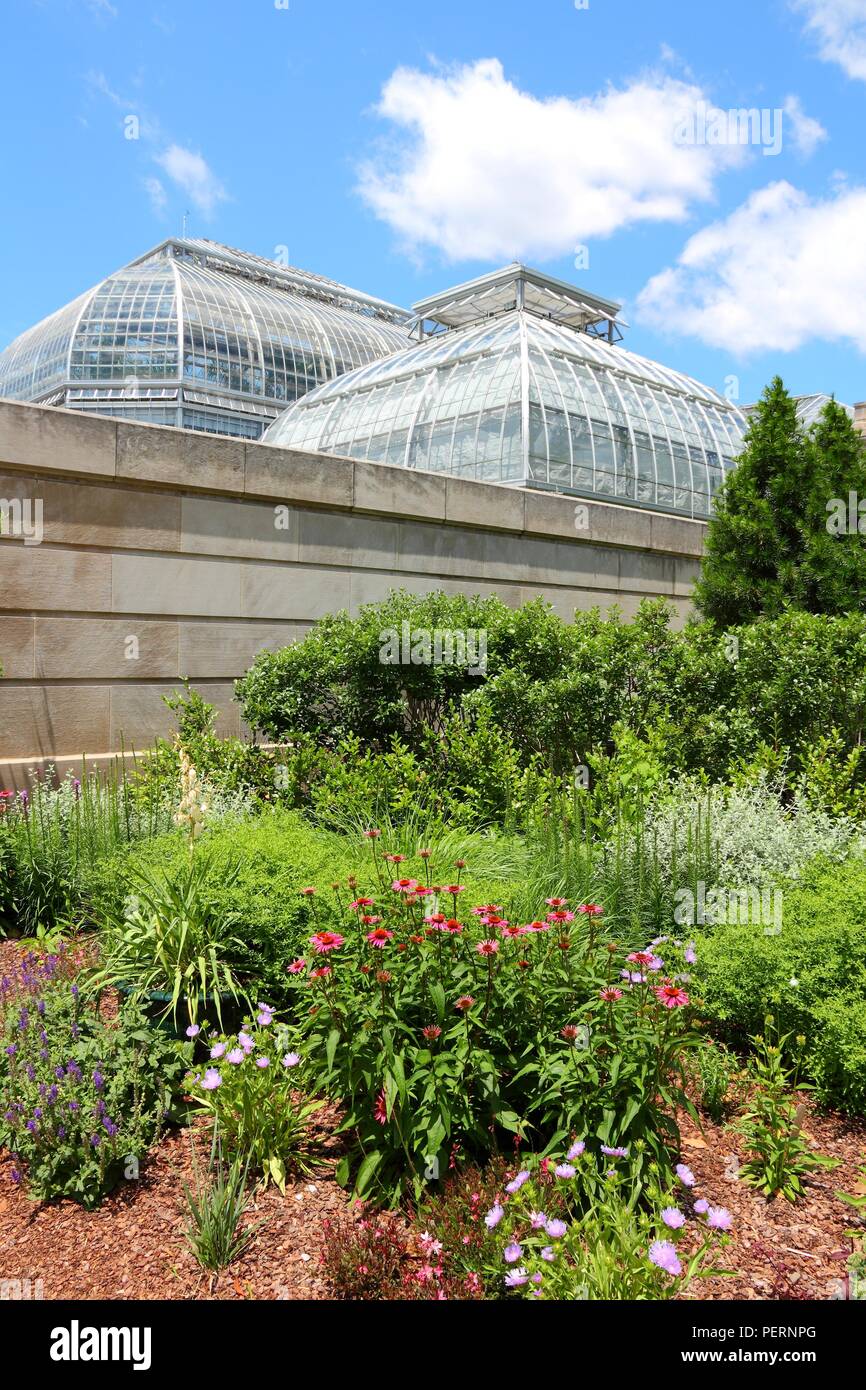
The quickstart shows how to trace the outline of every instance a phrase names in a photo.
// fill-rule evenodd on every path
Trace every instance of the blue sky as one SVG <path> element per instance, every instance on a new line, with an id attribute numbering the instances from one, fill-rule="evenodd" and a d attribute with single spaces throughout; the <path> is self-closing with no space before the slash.
<path id="1" fill-rule="evenodd" d="M 849 403 L 866 398 L 866 0 L 727 0 L 724 5 L 642 0 L 437 0 L 8 0 L 4 7 L 3 180 L 8 202 L 0 226 L 5 272 L 0 310 L 1 343 L 180 227 L 187 209 L 189 231 L 271 257 L 287 246 L 291 262 L 404 304 L 517 257 L 625 303 L 626 345 L 750 402 L 777 371 L 795 391 L 830 390 Z M 738 144 L 737 109 L 765 113 L 752 143 Z"/>

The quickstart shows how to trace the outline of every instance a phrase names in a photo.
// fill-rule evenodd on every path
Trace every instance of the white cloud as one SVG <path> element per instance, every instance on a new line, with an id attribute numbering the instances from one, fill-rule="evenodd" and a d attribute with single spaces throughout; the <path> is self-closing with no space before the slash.
<path id="1" fill-rule="evenodd" d="M 808 116 L 804 113 L 799 97 L 790 94 L 783 104 L 786 127 L 791 129 L 795 150 L 804 157 L 810 157 L 819 143 L 827 138 L 827 131 L 818 120 Z"/>
<path id="2" fill-rule="evenodd" d="M 866 244 L 861 233 L 866 219 L 866 187 L 839 186 L 825 200 L 813 199 L 784 180 L 758 190 L 728 217 L 704 228 L 687 242 L 675 267 L 667 268 L 649 281 L 636 301 L 639 319 L 663 331 L 676 331 L 742 356 L 761 350 L 792 351 L 811 340 L 846 341 L 866 354 Z"/>
<path id="3" fill-rule="evenodd" d="M 819 56 L 825 61 L 838 63 L 850 78 L 866 80 L 866 0 L 791 0 L 794 9 L 806 16 L 806 31 L 817 39 Z"/>
<path id="4" fill-rule="evenodd" d="M 150 176 L 144 179 L 144 186 L 150 198 L 152 208 L 155 213 L 161 214 L 165 211 L 167 204 L 167 193 L 160 179 L 154 176 Z"/>
<path id="5" fill-rule="evenodd" d="M 658 73 L 587 97 L 539 99 L 508 82 L 498 59 L 487 59 L 457 69 L 430 74 L 403 68 L 394 72 L 384 87 L 378 111 L 399 130 L 398 147 L 361 167 L 359 191 L 378 216 L 391 225 L 408 247 L 432 245 L 451 258 L 557 257 L 588 238 L 604 236 L 637 221 L 675 221 L 685 218 L 695 202 L 710 198 L 718 171 L 747 159 L 747 151 L 730 145 L 682 144 L 674 133 L 706 99 L 698 86 Z"/>
<path id="6" fill-rule="evenodd" d="M 93 14 L 99 17 L 117 18 L 118 14 L 117 8 L 108 0 L 86 0 L 87 6 Z"/>
<path id="7" fill-rule="evenodd" d="M 227 193 L 205 160 L 200 154 L 176 144 L 172 144 L 155 159 L 172 181 L 176 183 L 205 216 L 211 215 L 219 203 L 227 198 Z"/>

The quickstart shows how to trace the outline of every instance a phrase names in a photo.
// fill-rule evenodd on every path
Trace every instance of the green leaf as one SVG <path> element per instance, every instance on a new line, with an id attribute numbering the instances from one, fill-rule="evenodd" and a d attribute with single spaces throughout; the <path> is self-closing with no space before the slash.
<path id="1" fill-rule="evenodd" d="M 374 1150 L 366 1155 L 359 1169 L 355 1185 L 355 1197 L 362 1197 L 369 1187 L 384 1157 L 383 1152 L 379 1150 Z"/>
<path id="2" fill-rule="evenodd" d="M 332 1071 L 337 1047 L 341 1037 L 340 1029 L 333 1028 L 329 1034 L 326 1045 L 326 1056 L 328 1071 Z"/>

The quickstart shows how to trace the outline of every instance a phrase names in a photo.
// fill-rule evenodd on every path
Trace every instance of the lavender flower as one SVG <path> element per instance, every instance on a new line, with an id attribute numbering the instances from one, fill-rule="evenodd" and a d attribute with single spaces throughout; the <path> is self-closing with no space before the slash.
<path id="1" fill-rule="evenodd" d="M 670 1241 L 656 1241 L 651 1246 L 647 1256 L 652 1263 L 674 1277 L 682 1274 L 682 1266 L 677 1254 L 675 1246 Z"/>

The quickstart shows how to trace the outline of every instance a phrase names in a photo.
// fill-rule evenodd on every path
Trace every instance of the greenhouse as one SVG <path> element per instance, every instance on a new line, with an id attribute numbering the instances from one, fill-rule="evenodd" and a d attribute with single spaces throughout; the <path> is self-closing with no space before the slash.
<path id="1" fill-rule="evenodd" d="M 517 264 L 415 304 L 412 345 L 317 388 L 285 410 L 264 436 L 265 442 L 469 478 L 601 498 L 698 518 L 708 516 L 712 498 L 740 451 L 745 424 L 742 412 L 714 390 L 622 347 L 619 305 Z"/>
<path id="2" fill-rule="evenodd" d="M 176 237 L 159 245 L 19 336 L 0 356 L 0 396 L 199 430 L 256 438 L 288 402 L 341 374 L 395 352 L 407 343 L 407 311 L 323 277 L 202 239 Z"/>

